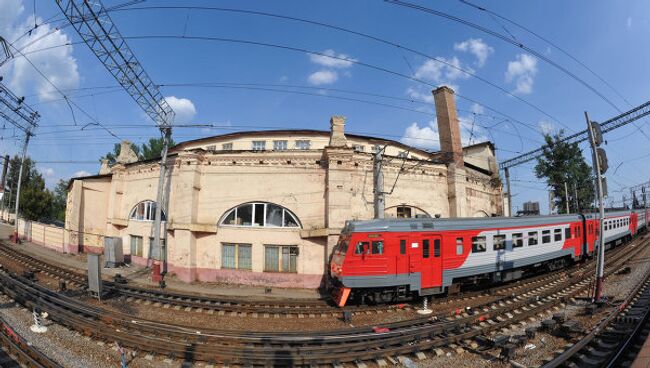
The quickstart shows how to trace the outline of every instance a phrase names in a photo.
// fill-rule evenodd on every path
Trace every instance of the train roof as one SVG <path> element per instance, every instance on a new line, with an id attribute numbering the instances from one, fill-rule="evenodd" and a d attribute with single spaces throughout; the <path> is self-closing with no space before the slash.
<path id="1" fill-rule="evenodd" d="M 570 214 L 568 215 L 543 215 L 537 216 L 503 217 L 461 218 L 419 218 L 397 219 L 380 219 L 353 221 L 347 221 L 343 232 L 382 232 L 386 231 L 409 232 L 440 230 L 466 230 L 488 228 L 513 227 L 524 227 L 542 225 L 549 225 L 567 222 L 582 221 L 583 214 Z M 616 217 L 629 215 L 631 210 L 625 211 L 615 211 L 605 213 L 606 217 Z M 600 218 L 598 213 L 588 213 L 583 216 L 588 219 Z"/>
<path id="2" fill-rule="evenodd" d="M 379 219 L 360 221 L 348 221 L 343 232 L 371 232 L 394 231 L 410 232 L 419 231 L 444 230 L 463 230 L 487 228 L 530 226 L 561 223 L 566 222 L 579 221 L 583 218 L 578 214 L 572 214 L 568 215 L 531 216 L 513 217 L 493 217 L 471 218 L 443 218 Z"/>

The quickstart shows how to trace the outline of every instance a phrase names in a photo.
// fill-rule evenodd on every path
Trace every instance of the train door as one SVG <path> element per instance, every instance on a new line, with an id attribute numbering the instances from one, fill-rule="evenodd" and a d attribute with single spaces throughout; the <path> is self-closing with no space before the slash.
<path id="1" fill-rule="evenodd" d="M 399 236 L 398 239 L 399 248 L 395 255 L 395 272 L 397 275 L 410 273 L 409 258 L 409 246 L 410 248 L 409 239 L 407 236 Z"/>
<path id="2" fill-rule="evenodd" d="M 421 288 L 424 289 L 442 286 L 441 285 L 442 279 L 442 239 L 440 235 L 423 234 L 421 238 Z"/>

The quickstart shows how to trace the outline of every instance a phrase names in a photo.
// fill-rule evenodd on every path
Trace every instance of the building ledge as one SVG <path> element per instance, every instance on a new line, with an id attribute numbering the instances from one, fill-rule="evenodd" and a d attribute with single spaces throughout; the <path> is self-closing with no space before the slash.
<path id="1" fill-rule="evenodd" d="M 217 233 L 217 226 L 212 223 L 170 223 L 167 230 L 188 230 L 192 232 L 207 233 Z"/>
<path id="2" fill-rule="evenodd" d="M 127 219 L 117 218 L 113 218 L 109 219 L 109 221 L 112 225 L 124 227 L 127 227 L 128 225 L 128 221 Z"/>
<path id="3" fill-rule="evenodd" d="M 317 229 L 301 230 L 300 233 L 300 237 L 304 239 L 306 238 L 325 237 L 329 236 L 330 235 L 339 235 L 342 229 L 340 228 L 319 228 Z"/>

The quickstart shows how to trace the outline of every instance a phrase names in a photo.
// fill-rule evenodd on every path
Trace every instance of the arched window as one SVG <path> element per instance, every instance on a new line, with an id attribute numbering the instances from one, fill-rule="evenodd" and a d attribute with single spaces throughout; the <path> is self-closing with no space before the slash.
<path id="1" fill-rule="evenodd" d="M 146 200 L 139 203 L 132 209 L 130 214 L 129 219 L 135 220 L 146 221 L 155 221 L 156 203 L 150 200 Z M 161 212 L 161 220 L 165 222 L 166 218 L 164 212 Z"/>
<path id="2" fill-rule="evenodd" d="M 389 207 L 385 209 L 385 217 L 390 218 L 406 218 L 427 217 L 431 217 L 427 212 L 418 207 L 413 206 L 405 204 Z"/>
<path id="3" fill-rule="evenodd" d="M 272 203 L 256 202 L 251 202 L 240 205 L 228 211 L 221 219 L 220 226 L 272 227 L 295 228 L 300 228 L 301 224 L 295 215 L 287 209 L 281 206 Z"/>

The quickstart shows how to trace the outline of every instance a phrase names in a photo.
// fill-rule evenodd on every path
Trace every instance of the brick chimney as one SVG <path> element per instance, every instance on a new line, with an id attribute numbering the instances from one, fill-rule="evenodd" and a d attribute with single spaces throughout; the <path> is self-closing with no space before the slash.
<path id="1" fill-rule="evenodd" d="M 442 86 L 432 91 L 434 97 L 441 150 L 444 154 L 449 155 L 449 161 L 455 163 L 458 167 L 463 166 L 463 157 L 460 130 L 455 103 L 454 95 L 454 91 L 450 88 L 446 86 Z"/>
<path id="2" fill-rule="evenodd" d="M 332 116 L 330 121 L 330 125 L 331 129 L 329 146 L 334 147 L 347 147 L 347 139 L 344 133 L 345 123 L 345 117 L 341 116 Z"/>

